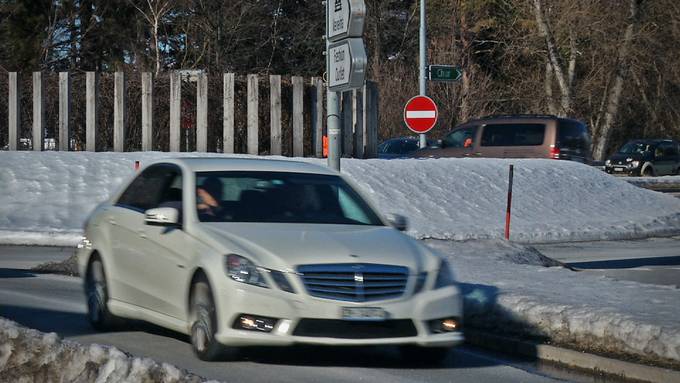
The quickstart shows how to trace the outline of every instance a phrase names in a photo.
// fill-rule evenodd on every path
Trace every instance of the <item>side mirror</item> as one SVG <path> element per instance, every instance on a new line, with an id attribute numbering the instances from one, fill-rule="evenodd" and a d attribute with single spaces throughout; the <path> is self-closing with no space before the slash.
<path id="1" fill-rule="evenodd" d="M 179 219 L 179 212 L 176 208 L 168 207 L 163 207 L 161 208 L 156 208 L 150 209 L 145 211 L 145 222 L 147 225 L 168 226 L 174 226 L 178 225 Z"/>
<path id="2" fill-rule="evenodd" d="M 407 217 L 397 214 L 388 214 L 387 213 L 386 218 L 389 224 L 396 229 L 400 231 L 406 231 L 408 228 L 408 221 Z"/>

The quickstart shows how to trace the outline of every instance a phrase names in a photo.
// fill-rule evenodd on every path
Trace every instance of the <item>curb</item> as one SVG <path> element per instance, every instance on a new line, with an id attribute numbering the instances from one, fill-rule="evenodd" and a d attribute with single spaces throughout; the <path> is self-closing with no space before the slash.
<path id="1" fill-rule="evenodd" d="M 596 372 L 619 376 L 624 378 L 653 383 L 680 382 L 680 371 L 638 364 L 601 356 L 543 344 L 526 341 L 522 341 L 504 336 L 494 335 L 485 332 L 466 329 L 465 334 L 466 343 L 500 352 L 520 355 Z"/>

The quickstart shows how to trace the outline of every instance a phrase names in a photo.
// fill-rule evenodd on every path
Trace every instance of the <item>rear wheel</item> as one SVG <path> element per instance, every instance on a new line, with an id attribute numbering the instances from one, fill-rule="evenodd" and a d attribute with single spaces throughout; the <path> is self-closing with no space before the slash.
<path id="1" fill-rule="evenodd" d="M 110 330 L 122 324 L 122 320 L 110 313 L 107 306 L 108 298 L 108 288 L 106 280 L 106 276 L 102 261 L 96 256 L 90 263 L 86 273 L 85 288 L 88 312 L 88 319 L 93 328 L 100 331 Z"/>
<path id="2" fill-rule="evenodd" d="M 206 279 L 202 276 L 194 284 L 192 288 L 191 299 L 191 316 L 192 320 L 191 333 L 191 339 L 193 351 L 201 360 L 208 361 L 218 360 L 221 356 L 223 351 L 223 346 L 214 338 L 217 331 L 217 317 L 212 292 Z"/>
<path id="3" fill-rule="evenodd" d="M 403 361 L 407 363 L 414 363 L 428 365 L 440 365 L 450 354 L 452 349 L 449 347 L 424 347 L 409 345 L 399 347 L 400 354 Z"/>

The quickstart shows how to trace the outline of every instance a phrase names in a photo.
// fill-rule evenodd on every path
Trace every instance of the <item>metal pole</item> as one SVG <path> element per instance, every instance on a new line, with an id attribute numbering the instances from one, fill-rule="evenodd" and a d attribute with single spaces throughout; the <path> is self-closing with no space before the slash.
<path id="1" fill-rule="evenodd" d="M 330 91 L 328 84 L 330 84 L 330 58 L 328 53 L 328 49 L 330 44 L 328 38 L 328 22 L 329 0 L 325 0 L 324 5 L 326 8 L 326 52 L 327 96 L 327 123 L 328 145 L 328 167 L 340 172 L 341 148 L 340 144 L 341 130 L 339 100 L 339 93 Z"/>
<path id="2" fill-rule="evenodd" d="M 420 21 L 419 44 L 419 92 L 421 96 L 427 96 L 427 76 L 426 69 L 427 65 L 426 48 L 427 43 L 426 28 L 426 17 L 425 4 L 426 0 L 420 0 Z M 427 144 L 426 134 L 420 134 L 419 137 L 420 138 L 419 143 L 420 148 L 425 148 Z"/>

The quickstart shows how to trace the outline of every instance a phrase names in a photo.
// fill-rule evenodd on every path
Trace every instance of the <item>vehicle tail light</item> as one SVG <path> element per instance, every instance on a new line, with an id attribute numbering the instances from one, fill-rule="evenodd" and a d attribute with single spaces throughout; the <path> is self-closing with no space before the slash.
<path id="1" fill-rule="evenodd" d="M 550 158 L 555 159 L 559 159 L 560 157 L 560 150 L 559 148 L 555 146 L 551 146 L 550 149 Z"/>

